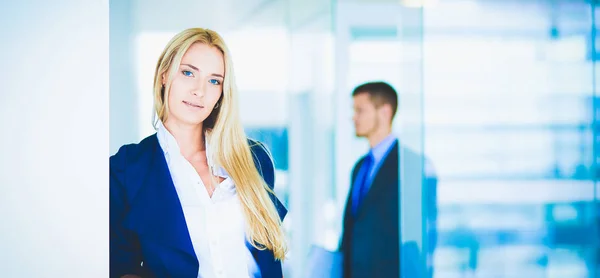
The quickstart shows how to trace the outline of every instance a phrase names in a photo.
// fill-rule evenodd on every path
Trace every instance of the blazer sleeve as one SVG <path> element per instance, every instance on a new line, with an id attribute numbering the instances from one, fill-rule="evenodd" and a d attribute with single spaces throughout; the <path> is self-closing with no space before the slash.
<path id="1" fill-rule="evenodd" d="M 137 237 L 134 233 L 128 230 L 123 226 L 123 222 L 128 209 L 127 199 L 125 187 L 125 159 L 126 147 L 122 147 L 117 154 L 110 157 L 110 182 L 109 186 L 110 196 L 109 221 L 110 229 L 109 243 L 110 249 L 110 277 L 119 277 L 128 274 L 143 276 L 142 261 L 142 256 Z"/>

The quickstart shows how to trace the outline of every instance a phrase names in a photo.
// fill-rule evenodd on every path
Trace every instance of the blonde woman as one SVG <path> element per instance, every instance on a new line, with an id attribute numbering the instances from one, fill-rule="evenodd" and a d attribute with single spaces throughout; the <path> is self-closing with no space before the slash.
<path id="1" fill-rule="evenodd" d="M 269 153 L 261 143 L 247 139 L 240 121 L 236 87 L 231 56 L 221 36 L 212 30 L 193 27 L 178 34 L 166 45 L 157 63 L 154 80 L 155 126 L 157 132 L 138 143 L 123 146 L 110 160 L 110 277 L 204 277 L 282 277 L 281 261 L 285 258 L 286 246 L 281 223 L 287 211 L 274 195 L 274 167 Z"/>

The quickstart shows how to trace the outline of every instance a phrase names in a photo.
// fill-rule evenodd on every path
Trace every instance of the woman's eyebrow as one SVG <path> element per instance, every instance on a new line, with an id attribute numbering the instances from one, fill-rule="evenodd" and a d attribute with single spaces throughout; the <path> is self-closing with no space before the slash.
<path id="1" fill-rule="evenodd" d="M 199 68 L 198 68 L 195 66 L 191 64 L 180 64 L 183 66 L 187 66 L 191 68 L 196 71 L 200 72 Z M 224 76 L 222 74 L 212 73 L 211 76 L 219 77 L 224 79 Z"/>
<path id="2" fill-rule="evenodd" d="M 196 67 L 194 65 L 188 64 L 180 64 L 186 66 L 187 66 L 193 69 L 194 69 L 194 70 L 199 72 L 200 70 Z"/>

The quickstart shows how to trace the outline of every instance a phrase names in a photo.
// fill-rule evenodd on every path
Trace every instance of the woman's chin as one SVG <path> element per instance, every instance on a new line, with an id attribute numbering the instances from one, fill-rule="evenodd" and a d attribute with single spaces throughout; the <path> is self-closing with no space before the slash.
<path id="1" fill-rule="evenodd" d="M 186 115 L 183 117 L 174 117 L 170 118 L 173 119 L 175 123 L 176 122 L 181 125 L 190 126 L 195 126 L 202 125 L 204 121 L 207 117 L 204 117 L 196 115 Z"/>

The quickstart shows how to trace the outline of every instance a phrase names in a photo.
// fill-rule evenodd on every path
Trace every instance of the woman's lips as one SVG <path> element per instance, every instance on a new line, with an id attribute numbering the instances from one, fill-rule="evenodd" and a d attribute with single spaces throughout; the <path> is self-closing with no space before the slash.
<path id="1" fill-rule="evenodd" d="M 204 108 L 204 106 L 196 104 L 191 102 L 185 101 L 183 101 L 183 103 L 191 107 L 196 108 Z"/>

